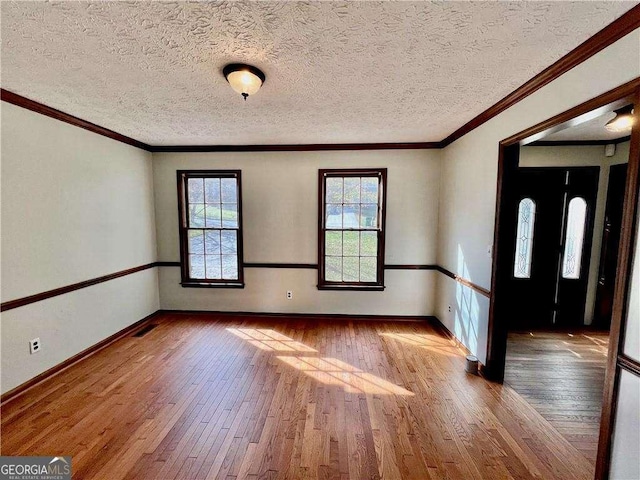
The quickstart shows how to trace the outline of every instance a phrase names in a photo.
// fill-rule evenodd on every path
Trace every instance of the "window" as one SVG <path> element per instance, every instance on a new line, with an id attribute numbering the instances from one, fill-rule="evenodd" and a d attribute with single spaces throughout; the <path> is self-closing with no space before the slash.
<path id="1" fill-rule="evenodd" d="M 180 220 L 181 268 L 183 286 L 196 286 L 243 287 L 242 240 L 241 175 L 240 171 L 178 171 L 178 193 Z"/>
<path id="2" fill-rule="evenodd" d="M 531 275 L 532 252 L 536 207 L 535 202 L 530 198 L 525 198 L 520 201 L 518 209 L 518 213 L 514 269 L 514 277 L 528 279 Z"/>
<path id="3" fill-rule="evenodd" d="M 357 169 L 353 170 L 319 170 L 319 276 L 318 289 L 350 289 L 381 290 L 385 287 L 383 282 L 385 202 L 386 190 L 386 169 Z"/>
<path id="4" fill-rule="evenodd" d="M 562 267 L 562 277 L 566 279 L 580 279 L 580 274 L 586 223 L 587 204 L 584 198 L 578 197 L 574 197 L 569 203 L 565 240 Z"/>

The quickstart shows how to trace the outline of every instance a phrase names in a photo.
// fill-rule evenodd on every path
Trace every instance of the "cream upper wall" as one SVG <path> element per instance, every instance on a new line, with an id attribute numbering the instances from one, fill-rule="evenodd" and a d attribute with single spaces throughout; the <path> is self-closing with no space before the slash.
<path id="1" fill-rule="evenodd" d="M 154 154 L 154 185 L 157 219 L 158 256 L 160 260 L 179 261 L 179 248 L 176 181 L 176 171 L 182 169 L 238 169 L 242 171 L 244 262 L 317 263 L 318 187 L 318 170 L 326 168 L 388 168 L 386 244 L 386 263 L 434 264 L 436 257 L 436 239 L 440 152 L 436 150 L 379 150 L 375 151 L 214 153 L 166 153 Z"/>
<path id="2" fill-rule="evenodd" d="M 440 172 L 440 150 L 379 150 L 375 151 L 217 153 L 164 153 L 154 155 L 154 182 L 159 260 L 176 261 L 180 260 L 177 211 L 176 171 L 182 169 L 240 169 L 242 173 L 244 262 L 267 263 L 317 263 L 318 193 L 318 170 L 325 168 L 387 168 L 386 264 L 434 264 L 436 259 L 436 237 Z M 179 268 L 167 267 L 160 271 L 160 295 L 163 308 L 169 308 L 320 313 L 433 315 L 434 271 L 386 271 L 386 292 L 319 292 L 316 287 L 318 273 L 313 270 L 265 270 L 245 269 L 247 287 L 243 290 L 217 289 L 186 289 L 179 286 Z M 294 290 L 293 301 L 285 301 L 286 289 Z"/>
<path id="3" fill-rule="evenodd" d="M 7 103 L 2 102 L 2 241 L 2 301 L 23 297 L 152 262 L 156 260 L 156 247 L 152 187 L 151 153 Z"/>
<path id="4" fill-rule="evenodd" d="M 605 157 L 604 152 L 604 146 L 525 146 L 520 149 L 519 167 L 596 166 L 600 168 L 596 207 L 594 217 L 593 240 L 590 255 L 589 275 L 587 290 L 585 316 L 585 324 L 590 325 L 593 320 L 601 251 L 609 176 L 609 169 L 611 165 L 628 162 L 629 142 L 625 142 L 616 146 L 616 151 L 614 157 Z"/>
<path id="5" fill-rule="evenodd" d="M 438 236 L 438 263 L 481 286 L 489 289 L 491 277 L 491 258 L 487 253 L 487 247 L 493 243 L 498 157 L 498 145 L 501 140 L 640 76 L 640 30 L 636 30 L 623 38 L 445 148 L 442 162 Z M 436 315 L 452 330 L 456 330 L 456 317 L 448 311 L 448 305 L 456 305 L 456 289 L 454 281 L 441 275 L 438 279 L 438 292 L 436 296 Z M 468 321 L 479 331 L 473 349 L 480 359 L 486 359 L 486 334 L 488 327 L 488 310 L 481 306 Z M 486 302 L 478 293 L 470 293 L 480 306 Z"/>
<path id="6" fill-rule="evenodd" d="M 10 104 L 1 102 L 1 155 L 0 159 L 2 251 L 1 272 L 3 302 L 23 297 L 156 261 L 156 251 L 151 154 L 139 149 Z M 6 392 L 159 309 L 157 269 L 151 268 L 137 273 L 3 312 L 1 322 L 1 392 Z M 32 356 L 29 352 L 29 340 L 40 337 L 42 349 Z"/>

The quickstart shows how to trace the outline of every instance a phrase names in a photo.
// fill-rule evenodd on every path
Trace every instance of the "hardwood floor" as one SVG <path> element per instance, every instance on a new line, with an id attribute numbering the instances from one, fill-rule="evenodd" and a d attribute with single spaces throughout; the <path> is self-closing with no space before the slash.
<path id="1" fill-rule="evenodd" d="M 509 385 L 525 399 L 595 466 L 598 440 L 603 390 L 606 367 L 608 336 L 608 332 L 577 332 L 572 334 L 565 332 L 518 332 L 509 334 L 505 375 L 505 382 Z"/>
<path id="2" fill-rule="evenodd" d="M 443 334 L 426 322 L 358 321 L 300 318 L 181 315 L 173 314 L 154 319 L 158 326 L 141 337 L 127 336 L 2 407 L 2 455 L 71 455 L 75 479 L 333 479 L 591 479 L 593 470 L 584 457 L 513 389 L 464 373 L 464 355 Z"/>

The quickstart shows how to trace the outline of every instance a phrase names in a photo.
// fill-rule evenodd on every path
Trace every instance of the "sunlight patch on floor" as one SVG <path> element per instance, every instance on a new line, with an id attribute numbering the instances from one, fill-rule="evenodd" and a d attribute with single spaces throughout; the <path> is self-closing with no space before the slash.
<path id="1" fill-rule="evenodd" d="M 311 353 L 317 353 L 317 350 L 271 329 L 235 328 L 229 328 L 225 330 L 261 350 L 278 353 L 277 358 L 286 364 L 327 385 L 334 385 L 343 387 L 346 392 L 355 393 L 413 396 L 412 392 L 376 376 L 355 367 L 341 360 L 331 357 L 307 356 Z M 424 346 L 425 339 L 421 339 L 421 346 Z M 300 357 L 296 354 L 307 354 Z M 420 337 L 416 335 L 416 341 Z"/>
<path id="2" fill-rule="evenodd" d="M 424 334 L 396 333 L 383 332 L 379 335 L 411 345 L 425 349 L 432 352 L 449 356 L 460 356 L 462 355 L 459 349 L 449 341 L 441 337 Z"/>
<path id="3" fill-rule="evenodd" d="M 294 340 L 271 329 L 234 328 L 227 328 L 226 330 L 235 335 L 245 340 L 252 345 L 262 350 L 268 351 L 285 352 L 317 352 L 316 350 L 304 344 Z"/>
<path id="4" fill-rule="evenodd" d="M 414 396 L 412 392 L 380 378 L 374 375 L 363 371 L 349 364 L 337 359 L 329 357 L 312 357 L 278 356 L 277 358 L 292 367 L 325 384 L 343 386 L 346 392 L 353 393 L 380 394 L 388 394 L 408 396 Z"/>

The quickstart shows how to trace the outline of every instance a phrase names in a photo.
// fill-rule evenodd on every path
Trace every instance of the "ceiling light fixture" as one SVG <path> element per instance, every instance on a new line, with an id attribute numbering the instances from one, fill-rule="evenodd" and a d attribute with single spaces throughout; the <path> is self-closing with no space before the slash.
<path id="1" fill-rule="evenodd" d="M 615 110 L 616 116 L 612 119 L 606 123 L 605 127 L 608 131 L 617 132 L 623 132 L 631 129 L 635 121 L 633 105 L 628 105 L 628 106 Z"/>
<path id="2" fill-rule="evenodd" d="M 257 68 L 250 65 L 242 64 L 229 64 L 224 67 L 223 73 L 228 82 L 234 90 L 242 95 L 246 101 L 247 97 L 256 93 L 261 87 L 265 80 L 265 74 Z"/>

